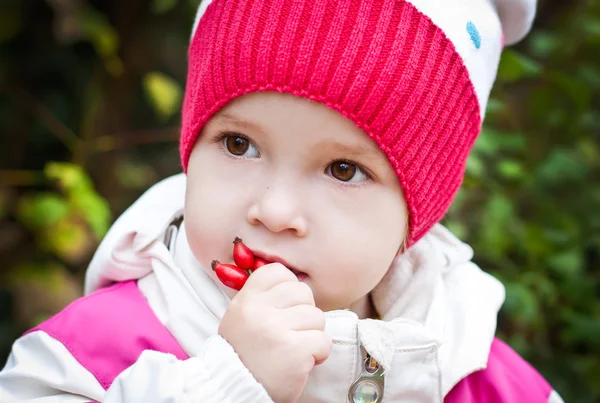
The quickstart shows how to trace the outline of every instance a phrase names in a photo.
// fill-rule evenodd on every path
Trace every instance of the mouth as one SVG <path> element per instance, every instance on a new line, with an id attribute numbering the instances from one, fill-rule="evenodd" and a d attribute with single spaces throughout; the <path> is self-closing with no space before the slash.
<path id="1" fill-rule="evenodd" d="M 307 274 L 299 270 L 290 264 L 282 258 L 275 255 L 271 255 L 257 250 L 253 250 L 254 254 L 257 258 L 258 257 L 273 263 L 277 262 L 283 265 L 291 271 L 297 277 L 299 281 L 302 281 L 308 277 Z"/>
<path id="2" fill-rule="evenodd" d="M 308 276 L 306 273 L 302 272 L 292 269 L 289 270 L 296 276 L 299 281 L 304 281 Z"/>

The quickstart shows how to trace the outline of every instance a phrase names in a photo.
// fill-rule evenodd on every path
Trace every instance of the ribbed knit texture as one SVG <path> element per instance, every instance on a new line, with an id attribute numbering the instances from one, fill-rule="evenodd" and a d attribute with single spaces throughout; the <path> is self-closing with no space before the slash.
<path id="1" fill-rule="evenodd" d="M 229 101 L 246 93 L 269 90 L 294 94 L 323 103 L 350 119 L 380 146 L 388 157 L 397 174 L 409 208 L 409 246 L 421 238 L 447 211 L 462 181 L 467 157 L 481 126 L 479 104 L 467 71 L 459 54 L 441 29 L 409 3 L 401 0 L 214 0 L 200 21 L 189 50 L 189 71 L 184 104 L 181 149 L 182 164 L 186 171 L 191 150 L 206 121 Z"/>

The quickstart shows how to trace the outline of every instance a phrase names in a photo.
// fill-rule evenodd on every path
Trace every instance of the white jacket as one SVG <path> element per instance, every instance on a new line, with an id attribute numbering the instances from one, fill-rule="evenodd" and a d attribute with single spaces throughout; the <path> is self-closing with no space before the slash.
<path id="1" fill-rule="evenodd" d="M 118 376 L 106 392 L 91 373 L 78 362 L 61 343 L 41 331 L 30 333 L 16 341 L 5 368 L 0 373 L 0 402 L 38 402 L 51 403 L 96 401 L 105 403 L 238 402 L 272 402 L 265 390 L 250 374 L 229 344 L 216 333 L 229 301 L 221 285 L 214 282 L 192 256 L 182 226 L 168 249 L 163 240 L 167 227 L 183 210 L 186 177 L 182 174 L 164 180 L 150 189 L 117 220 L 99 247 L 88 269 L 85 290 L 88 294 L 112 282 L 140 278 L 138 285 L 157 317 L 176 339 L 190 358 L 181 362 L 171 355 L 152 351 L 145 351 L 135 364 Z M 471 262 L 472 250 L 438 224 L 407 252 L 396 259 L 382 281 L 372 292 L 373 304 L 383 320 L 360 319 L 351 311 L 327 311 L 326 331 L 333 337 L 333 347 L 329 360 L 312 370 L 300 402 L 345 402 L 350 384 L 359 376 L 365 350 L 385 369 L 385 401 L 437 403 L 464 377 L 485 367 L 496 328 L 496 316 L 504 298 L 504 286 Z M 230 379 L 236 379 L 235 385 L 231 387 Z"/>

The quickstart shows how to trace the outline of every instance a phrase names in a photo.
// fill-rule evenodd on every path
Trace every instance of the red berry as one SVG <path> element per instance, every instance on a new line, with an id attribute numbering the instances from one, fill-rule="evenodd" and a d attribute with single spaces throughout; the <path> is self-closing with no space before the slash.
<path id="1" fill-rule="evenodd" d="M 244 285 L 246 281 L 249 277 L 248 273 L 243 270 L 237 266 L 230 264 L 223 264 L 216 260 L 214 260 L 211 264 L 212 269 L 216 274 L 220 281 L 225 285 L 229 287 L 239 291 Z"/>
<path id="2" fill-rule="evenodd" d="M 271 263 L 264 259 L 257 257 L 256 259 L 255 257 L 254 264 L 252 270 L 253 271 L 255 271 L 261 267 L 265 265 Z"/>
<path id="3" fill-rule="evenodd" d="M 234 243 L 233 255 L 234 261 L 239 268 L 246 270 L 252 269 L 254 262 L 254 255 L 250 249 L 244 244 L 240 238 L 236 237 L 233 243 Z"/>

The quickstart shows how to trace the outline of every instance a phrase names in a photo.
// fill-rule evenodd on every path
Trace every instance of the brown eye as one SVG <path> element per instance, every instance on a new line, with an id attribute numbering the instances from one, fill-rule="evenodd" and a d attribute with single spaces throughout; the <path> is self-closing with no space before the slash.
<path id="1" fill-rule="evenodd" d="M 341 181 L 347 182 L 351 180 L 355 175 L 358 169 L 357 170 L 357 165 L 342 161 L 338 161 L 330 165 L 331 175 L 335 178 Z"/>
<path id="2" fill-rule="evenodd" d="M 233 154 L 238 156 L 242 156 L 248 151 L 250 144 L 248 140 L 242 137 L 236 136 L 228 136 L 225 140 L 226 146 L 228 151 Z"/>
<path id="3" fill-rule="evenodd" d="M 257 147 L 253 141 L 241 135 L 231 134 L 223 134 L 220 141 L 223 147 L 227 150 L 226 152 L 233 155 L 237 157 L 242 157 L 245 159 L 256 158 L 260 158 L 260 153 Z"/>

